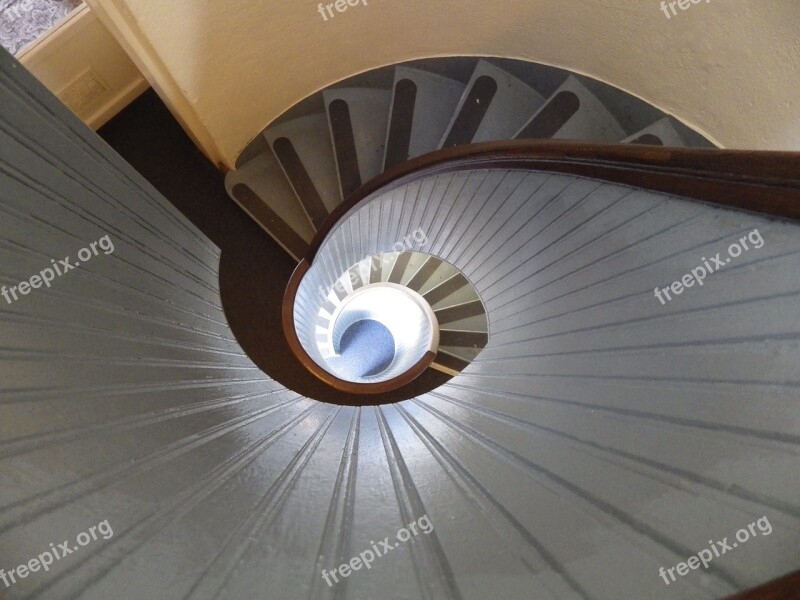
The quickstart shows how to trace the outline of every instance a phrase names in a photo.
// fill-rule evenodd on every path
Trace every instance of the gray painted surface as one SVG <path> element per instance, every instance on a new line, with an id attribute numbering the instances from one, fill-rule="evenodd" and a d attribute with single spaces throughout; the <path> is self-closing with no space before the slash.
<path id="1" fill-rule="evenodd" d="M 598 182 L 543 174 L 480 172 L 434 178 L 391 192 L 350 217 L 365 235 L 343 254 L 343 268 L 384 249 L 421 225 L 432 242 L 428 250 L 464 271 L 488 305 L 492 338 L 475 363 L 436 392 L 393 406 L 352 409 L 323 405 L 282 389 L 257 370 L 238 348 L 224 321 L 217 286 L 217 251 L 149 186 L 4 54 L 0 59 L 0 275 L 4 285 L 21 280 L 108 233 L 116 248 L 10 305 L 1 304 L 0 471 L 0 568 L 10 569 L 107 519 L 115 535 L 91 543 L 1 592 L 10 598 L 326 599 L 713 598 L 795 569 L 800 528 L 800 428 L 798 235 L 794 226 Z M 653 286 L 667 284 L 757 226 L 767 242 L 664 307 L 653 296 Z M 751 540 L 667 588 L 657 569 L 671 566 L 767 514 L 774 532 Z M 320 576 L 425 514 L 434 526 L 330 589 Z"/>
<path id="2" fill-rule="evenodd" d="M 795 569 L 800 522 L 799 444 L 800 440 L 800 273 L 797 268 L 800 242 L 795 225 L 611 184 L 569 176 L 501 171 L 478 171 L 426 179 L 381 195 L 348 218 L 320 249 L 321 266 L 308 272 L 312 280 L 324 283 L 326 270 L 338 274 L 359 257 L 385 251 L 410 232 L 422 227 L 431 243 L 424 250 L 451 263 L 469 278 L 486 304 L 490 322 L 490 343 L 470 366 L 440 389 L 385 411 L 396 411 L 411 430 L 401 447 L 423 468 L 412 472 L 428 513 L 448 523 L 438 533 L 455 573 L 463 595 L 510 597 L 675 598 L 717 598 Z M 716 559 L 710 571 L 688 575 L 667 587 L 657 573 L 708 547 L 708 539 L 733 541 L 737 530 L 766 515 L 774 530 Z M 654 295 L 655 286 L 665 287 L 721 251 L 723 261 L 730 245 L 757 228 L 765 243 L 761 249 L 753 248 L 663 306 Z M 481 551 L 463 524 L 483 523 L 518 552 L 515 563 L 494 562 Z M 462 498 L 470 507 L 433 510 L 446 499 Z M 510 581 L 528 581 L 525 591 L 510 592 Z M 384 230 L 379 241 L 359 232 Z"/>
<path id="3" fill-rule="evenodd" d="M 417 86 L 408 149 L 410 158 L 432 151 L 444 143 L 464 104 L 469 100 L 471 87 L 480 77 L 489 77 L 496 83 L 497 89 L 473 136 L 472 142 L 511 139 L 547 106 L 546 97 L 552 98 L 558 91 L 571 91 L 580 98 L 580 109 L 552 136 L 557 139 L 610 142 L 626 141 L 631 132 L 660 134 L 667 145 L 708 147 L 708 142 L 648 104 L 606 84 L 543 65 L 521 61 L 473 58 L 443 58 L 417 61 L 409 65 L 388 66 L 349 78 L 308 98 L 289 110 L 252 142 L 242 154 L 240 168 L 227 174 L 226 183 L 229 192 L 235 183 L 245 183 L 303 239 L 307 239 L 308 220 L 298 198 L 295 206 L 280 206 L 290 198 L 285 189 L 290 183 L 277 181 L 280 174 L 266 173 L 264 165 L 275 161 L 271 151 L 264 143 L 286 135 L 291 141 L 329 212 L 340 203 L 342 195 L 327 108 L 334 99 L 344 99 L 349 106 L 361 182 L 366 183 L 382 170 L 389 136 L 394 94 L 386 87 L 403 79 L 410 79 Z M 268 223 L 259 222 L 279 242 L 284 231 L 272 231 Z M 270 155 L 260 162 L 253 159 L 265 154 Z"/>
<path id="4" fill-rule="evenodd" d="M 533 89 L 512 75 L 485 60 L 479 60 L 458 105 L 454 111 L 447 131 L 441 138 L 439 148 L 443 145 L 461 110 L 475 81 L 484 76 L 490 77 L 497 83 L 497 91 L 490 103 L 489 107 L 471 141 L 474 143 L 510 139 L 522 128 L 545 102 L 544 98 Z"/>
<path id="5" fill-rule="evenodd" d="M 323 91 L 323 97 L 328 108 L 334 100 L 344 100 L 348 105 L 361 181 L 365 183 L 382 172 L 385 142 L 392 96 L 391 92 L 385 90 L 337 88 Z M 330 112 L 328 117 L 332 146 L 333 144 L 333 128 L 330 123 Z"/>
<path id="6" fill-rule="evenodd" d="M 439 143 L 442 139 L 458 106 L 465 86 L 457 80 L 424 71 L 399 65 L 395 70 L 395 84 L 404 79 L 410 79 L 416 86 L 416 93 L 413 120 L 409 143 L 409 158 L 413 158 L 437 149 Z"/>

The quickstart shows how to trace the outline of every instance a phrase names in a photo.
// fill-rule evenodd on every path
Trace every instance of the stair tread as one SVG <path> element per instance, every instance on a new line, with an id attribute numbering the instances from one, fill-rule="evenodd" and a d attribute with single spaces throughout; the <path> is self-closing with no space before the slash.
<path id="1" fill-rule="evenodd" d="M 449 126 L 466 86 L 461 82 L 421 70 L 400 66 L 395 69 L 395 91 L 400 81 L 411 81 L 414 85 L 413 94 L 414 98 L 413 109 L 409 115 L 408 107 L 397 108 L 393 99 L 390 121 L 398 130 L 398 136 L 406 135 L 407 147 L 402 150 L 400 155 L 390 152 L 391 126 L 387 132 L 387 146 L 384 164 L 386 168 L 437 149 Z"/>
<path id="2" fill-rule="evenodd" d="M 468 363 L 474 361 L 483 349 L 482 347 L 477 348 L 456 346 L 445 346 L 439 345 L 439 351 L 460 359 Z"/>
<path id="3" fill-rule="evenodd" d="M 462 144 L 506 139 L 510 139 L 544 103 L 545 99 L 535 90 L 512 75 L 485 60 L 479 60 L 455 111 L 447 132 L 443 137 L 440 147 L 449 147 Z M 464 117 L 472 110 L 473 119 Z"/>
<path id="4" fill-rule="evenodd" d="M 661 143 L 655 145 L 661 145 L 671 147 L 685 147 L 686 145 L 670 121 L 668 117 L 663 118 L 622 140 L 622 143 L 655 143 L 655 140 L 648 140 L 648 136 L 655 136 Z"/>
<path id="5" fill-rule="evenodd" d="M 298 261 L 304 257 L 314 234 L 314 228 L 294 195 L 293 191 L 276 160 L 271 154 L 264 153 L 250 160 L 239 169 L 228 173 L 225 178 L 225 186 L 229 196 L 287 252 Z"/>
<path id="6" fill-rule="evenodd" d="M 225 178 L 225 185 L 230 195 L 234 186 L 240 183 L 248 185 L 263 201 L 272 210 L 306 242 L 310 242 L 314 235 L 314 228 L 300 205 L 296 200 L 292 189 L 277 161 L 270 151 L 258 155 L 238 169 L 228 173 Z"/>
<path id="7" fill-rule="evenodd" d="M 274 151 L 276 139 L 286 138 L 290 141 L 327 212 L 331 212 L 341 201 L 341 197 L 334 154 L 331 146 L 327 116 L 323 113 L 318 113 L 291 120 L 269 127 L 264 134 Z M 301 202 L 307 200 L 298 195 Z"/>
<path id="8" fill-rule="evenodd" d="M 602 142 L 617 142 L 626 137 L 625 132 L 614 117 L 606 108 L 601 101 L 584 86 L 577 77 L 571 74 L 546 102 L 516 134 L 514 138 L 537 139 L 545 137 L 555 139 L 569 139 Z M 570 102 L 577 99 L 577 107 L 567 107 L 565 122 L 551 123 L 541 122 L 547 118 L 558 118 L 558 111 L 553 111 L 554 103 L 561 101 Z"/>
<path id="9" fill-rule="evenodd" d="M 488 343 L 488 332 L 484 331 L 468 331 L 458 330 L 440 329 L 440 345 L 447 347 L 478 348 L 481 349 Z"/>
<path id="10" fill-rule="evenodd" d="M 344 102 L 348 110 L 351 129 L 352 141 L 356 155 L 356 168 L 359 175 L 359 185 L 365 183 L 382 172 L 385 141 L 392 95 L 388 90 L 361 88 L 336 88 L 322 92 L 327 111 L 331 143 L 337 148 L 336 139 L 338 124 L 333 120 L 331 106 L 336 101 Z M 334 151 L 338 167 L 341 194 L 344 198 L 356 189 L 342 180 L 341 173 L 348 168 L 344 163 L 352 160 L 351 156 L 343 156 Z"/>

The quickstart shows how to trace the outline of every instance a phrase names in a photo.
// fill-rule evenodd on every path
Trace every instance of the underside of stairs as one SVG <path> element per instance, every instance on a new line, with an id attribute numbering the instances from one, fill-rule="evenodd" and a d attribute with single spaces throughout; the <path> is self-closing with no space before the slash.
<path id="1" fill-rule="evenodd" d="M 712 147 L 708 141 L 673 118 L 642 101 L 598 81 L 539 64 L 497 59 L 446 58 L 423 60 L 385 68 L 345 80 L 299 103 L 258 135 L 240 155 L 236 169 L 226 176 L 226 186 L 231 197 L 297 261 L 305 255 L 311 240 L 333 210 L 354 191 L 389 168 L 436 150 L 483 142 L 516 139 L 546 139 L 654 145 L 676 147 Z"/>

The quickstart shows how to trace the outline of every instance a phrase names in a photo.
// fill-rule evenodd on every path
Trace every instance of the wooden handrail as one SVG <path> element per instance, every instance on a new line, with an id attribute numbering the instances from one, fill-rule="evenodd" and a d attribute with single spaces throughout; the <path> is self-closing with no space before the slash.
<path id="1" fill-rule="evenodd" d="M 393 167 L 363 185 L 332 211 L 311 242 L 306 258 L 311 263 L 324 240 L 344 216 L 369 197 L 429 176 L 466 170 L 490 168 L 543 171 L 575 175 L 628 185 L 647 190 L 669 193 L 730 208 L 759 213 L 800 221 L 800 152 L 782 152 L 673 148 L 653 146 L 522 140 L 473 144 L 432 152 Z"/>
<path id="2" fill-rule="evenodd" d="M 282 309 L 283 327 L 289 346 L 300 361 L 311 373 L 338 390 L 356 394 L 375 394 L 398 389 L 410 383 L 433 362 L 436 354 L 429 352 L 413 368 L 399 377 L 377 384 L 357 384 L 339 379 L 318 366 L 304 350 L 294 328 L 293 306 L 300 282 L 310 267 L 325 239 L 349 213 L 384 192 L 433 175 L 478 169 L 507 169 L 551 172 L 586 177 L 679 196 L 730 208 L 800 221 L 800 152 L 778 152 L 674 148 L 638 145 L 603 144 L 554 141 L 515 140 L 465 145 L 426 154 L 389 169 L 362 186 L 332 211 L 315 235 L 304 260 L 299 263 L 287 286 Z"/>

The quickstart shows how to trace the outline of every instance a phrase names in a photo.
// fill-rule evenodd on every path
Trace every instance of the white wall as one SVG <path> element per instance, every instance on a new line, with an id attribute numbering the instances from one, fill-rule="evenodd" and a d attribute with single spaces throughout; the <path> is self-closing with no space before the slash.
<path id="1" fill-rule="evenodd" d="M 429 56 L 468 55 L 500 56 L 538 61 L 589 75 L 626 90 L 661 108 L 726 147 L 761 149 L 800 149 L 800 102 L 795 87 L 800 75 L 800 45 L 795 42 L 800 26 L 800 7 L 795 0 L 713 0 L 695 5 L 668 20 L 656 0 L 507 0 L 494 2 L 473 0 L 402 1 L 372 0 L 324 22 L 312 0 L 226 1 L 171 0 L 92 0 L 88 0 L 109 26 L 113 27 L 198 143 L 214 161 L 230 167 L 247 142 L 277 116 L 304 97 L 350 75 L 400 61 Z"/>

